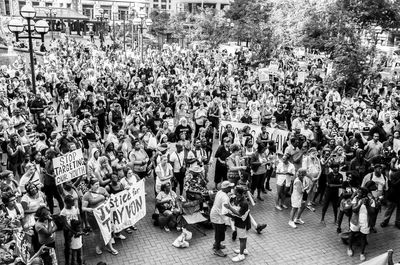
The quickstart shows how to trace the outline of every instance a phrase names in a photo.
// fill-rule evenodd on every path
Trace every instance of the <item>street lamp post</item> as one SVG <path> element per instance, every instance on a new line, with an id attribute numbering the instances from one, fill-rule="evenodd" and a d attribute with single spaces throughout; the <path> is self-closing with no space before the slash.
<path id="1" fill-rule="evenodd" d="M 54 24 L 55 20 L 52 18 L 55 18 L 57 13 L 56 10 L 49 8 L 48 10 L 47 8 L 45 12 L 46 14 L 50 19 L 50 23 L 51 37 L 53 41 L 54 39 Z"/>
<path id="2" fill-rule="evenodd" d="M 140 55 L 141 61 L 142 64 L 144 60 L 143 55 L 143 31 L 146 27 L 146 25 L 148 29 L 152 24 L 153 26 L 153 21 L 149 18 L 146 19 L 147 16 L 145 12 L 143 10 L 139 12 L 138 17 L 137 16 L 134 20 L 133 18 L 133 24 L 138 27 L 138 31 L 140 34 L 140 51 L 141 57 Z"/>
<path id="3" fill-rule="evenodd" d="M 104 39 L 104 22 L 108 20 L 108 13 L 106 13 L 105 14 L 104 9 L 100 8 L 98 11 L 99 13 L 100 14 L 96 16 L 97 20 L 101 21 L 100 22 L 100 31 L 99 29 L 100 45 L 101 49 L 103 49 Z"/>
<path id="4" fill-rule="evenodd" d="M 36 10 L 32 6 L 26 5 L 21 8 L 20 13 L 21 17 L 25 19 L 27 23 L 25 27 L 22 21 L 18 19 L 14 19 L 9 22 L 8 28 L 11 32 L 15 34 L 16 40 L 18 43 L 19 39 L 28 39 L 29 46 L 30 60 L 31 73 L 32 85 L 32 92 L 36 95 L 36 84 L 34 67 L 33 46 L 32 39 L 41 39 L 44 44 L 44 36 L 49 30 L 49 26 L 45 20 L 40 20 L 35 23 L 33 19 L 34 19 L 36 15 Z M 40 37 L 32 36 L 32 32 L 34 29 L 39 35 L 40 33 Z M 19 36 L 24 30 L 28 32 L 28 36 Z"/>

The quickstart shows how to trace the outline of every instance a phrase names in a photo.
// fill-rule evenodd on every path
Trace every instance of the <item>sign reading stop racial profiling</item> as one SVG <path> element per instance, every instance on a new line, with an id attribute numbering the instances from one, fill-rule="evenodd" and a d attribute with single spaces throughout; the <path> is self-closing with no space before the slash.
<path id="1" fill-rule="evenodd" d="M 53 158 L 53 164 L 54 168 L 55 178 L 56 185 L 58 185 L 86 174 L 86 165 L 81 148 L 72 152 L 66 154 L 60 157 Z"/>

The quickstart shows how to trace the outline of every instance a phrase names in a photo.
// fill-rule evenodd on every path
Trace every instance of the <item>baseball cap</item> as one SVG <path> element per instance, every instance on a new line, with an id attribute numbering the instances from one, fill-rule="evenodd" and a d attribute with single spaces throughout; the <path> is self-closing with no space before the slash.
<path id="1" fill-rule="evenodd" d="M 221 189 L 225 189 L 231 187 L 235 186 L 233 185 L 235 184 L 228 181 L 223 181 L 221 184 Z"/>

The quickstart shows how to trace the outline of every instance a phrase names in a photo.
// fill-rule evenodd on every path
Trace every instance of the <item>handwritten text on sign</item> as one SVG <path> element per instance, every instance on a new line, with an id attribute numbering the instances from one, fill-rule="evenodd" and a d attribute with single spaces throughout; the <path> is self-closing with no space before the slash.
<path id="1" fill-rule="evenodd" d="M 119 232 L 134 225 L 146 215 L 145 190 L 144 181 L 142 180 L 134 184 L 127 190 L 122 191 L 116 194 L 112 194 L 110 198 L 104 203 L 96 208 L 93 212 L 96 218 L 98 224 L 105 244 L 107 244 L 111 239 L 111 232 Z"/>
<path id="2" fill-rule="evenodd" d="M 119 232 L 123 230 L 136 224 L 136 222 L 143 218 L 146 214 L 145 199 L 145 192 L 144 181 L 141 181 L 131 186 L 130 189 L 122 191 L 116 194 L 111 195 L 110 204 L 112 221 L 113 225 L 113 232 Z"/>
<path id="3" fill-rule="evenodd" d="M 111 238 L 112 229 L 111 216 L 111 210 L 109 204 L 109 200 L 107 201 L 96 208 L 94 209 L 93 213 L 95 217 L 97 222 L 104 241 L 105 246 L 106 245 L 110 242 Z"/>
<path id="4" fill-rule="evenodd" d="M 239 131 L 242 131 L 245 126 L 251 127 L 250 128 L 250 134 L 252 135 L 253 139 L 257 139 L 258 135 L 260 135 L 262 126 L 242 123 L 236 122 L 225 121 L 221 121 L 220 124 L 220 128 L 221 136 L 225 129 L 228 124 L 232 125 L 232 129 L 235 134 L 235 139 L 238 139 L 238 135 Z M 283 130 L 281 130 L 273 128 L 266 127 L 266 130 L 269 134 L 269 139 L 274 141 L 276 144 L 277 148 L 277 152 L 283 152 L 283 145 L 287 139 L 288 133 L 290 132 Z"/>
<path id="5" fill-rule="evenodd" d="M 57 157 L 53 159 L 55 178 L 56 184 L 58 185 L 78 177 L 86 174 L 86 165 L 81 148 L 72 152 L 66 154 L 60 157 Z"/>

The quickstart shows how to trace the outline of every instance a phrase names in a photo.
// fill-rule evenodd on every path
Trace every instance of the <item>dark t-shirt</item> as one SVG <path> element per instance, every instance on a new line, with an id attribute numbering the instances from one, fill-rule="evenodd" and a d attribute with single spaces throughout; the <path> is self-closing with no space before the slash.
<path id="1" fill-rule="evenodd" d="M 244 221 L 243 221 L 241 217 L 236 217 L 236 216 L 232 219 L 234 219 L 235 226 L 239 228 L 246 229 L 248 230 L 250 227 L 250 221 L 249 214 Z M 249 206 L 247 202 L 243 197 L 240 201 L 236 202 L 235 201 L 235 205 L 239 207 L 238 213 L 242 216 L 249 210 Z"/>

